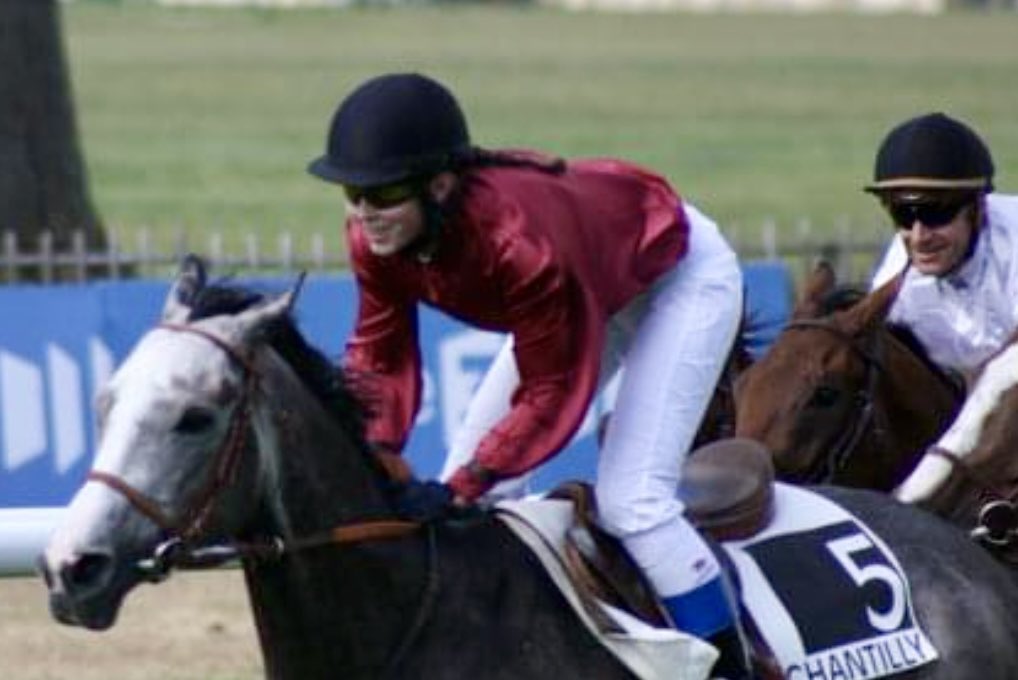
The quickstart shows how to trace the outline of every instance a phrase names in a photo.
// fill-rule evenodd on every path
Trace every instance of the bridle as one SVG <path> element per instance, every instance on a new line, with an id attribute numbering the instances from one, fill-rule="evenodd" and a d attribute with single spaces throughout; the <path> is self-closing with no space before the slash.
<path id="1" fill-rule="evenodd" d="M 307 536 L 290 538 L 274 536 L 259 540 L 218 545 L 201 545 L 201 539 L 208 519 L 220 494 L 235 481 L 240 459 L 247 446 L 248 434 L 251 430 L 251 397 L 259 383 L 259 374 L 250 357 L 217 335 L 200 328 L 183 324 L 161 323 L 156 328 L 176 332 L 193 334 L 203 338 L 222 350 L 243 373 L 242 389 L 223 440 L 215 456 L 214 473 L 197 493 L 177 521 L 164 511 L 156 500 L 135 488 L 118 475 L 94 469 L 88 473 L 87 480 L 104 484 L 125 497 L 133 508 L 165 531 L 169 537 L 155 548 L 151 556 L 138 562 L 136 567 L 146 581 L 157 582 L 166 579 L 173 568 L 194 569 L 212 568 L 239 559 L 275 561 L 295 552 L 321 547 L 403 537 L 426 527 L 427 575 L 420 601 L 413 617 L 388 656 L 380 677 L 385 678 L 392 676 L 425 626 L 435 606 L 440 588 L 435 525 L 396 519 L 381 519 L 340 525 Z"/>
<path id="2" fill-rule="evenodd" d="M 801 330 L 819 330 L 829 333 L 845 343 L 863 363 L 865 367 L 864 386 L 854 393 L 852 401 L 855 415 L 851 426 L 841 433 L 828 455 L 820 459 L 806 472 L 802 481 L 806 483 L 819 483 L 830 482 L 837 473 L 844 469 L 852 453 L 869 430 L 878 439 L 886 435 L 886 427 L 875 418 L 873 396 L 881 373 L 885 370 L 881 360 L 885 351 L 881 333 L 874 333 L 868 346 L 860 344 L 855 337 L 825 319 L 801 319 L 789 322 L 782 332 Z"/>
<path id="3" fill-rule="evenodd" d="M 179 539 L 183 543 L 191 543 L 202 534 L 218 496 L 235 480 L 241 457 L 247 445 L 250 416 L 250 396 L 257 388 L 259 375 L 249 358 L 220 337 L 201 328 L 179 324 L 163 323 L 155 328 L 200 336 L 221 349 L 242 372 L 243 380 L 240 395 L 232 413 L 226 434 L 214 457 L 213 472 L 194 495 L 178 519 L 171 517 L 156 500 L 132 486 L 120 476 L 100 470 L 91 470 L 85 479 L 104 484 L 123 495 L 135 509 L 162 529 L 170 536 Z"/>
<path id="4" fill-rule="evenodd" d="M 250 357 L 217 335 L 195 326 L 163 322 L 155 328 L 200 336 L 222 350 L 241 371 L 243 375 L 241 391 L 227 427 L 227 432 L 215 454 L 212 474 L 185 507 L 179 518 L 171 517 L 156 500 L 134 487 L 120 476 L 100 470 L 91 470 L 85 479 L 103 484 L 124 496 L 133 508 L 161 528 L 169 538 L 157 547 L 151 558 L 141 561 L 137 566 L 147 580 L 158 581 L 166 578 L 173 567 L 205 568 L 241 558 L 278 559 L 289 553 L 332 544 L 348 543 L 405 536 L 420 528 L 420 523 L 395 519 L 384 519 L 340 525 L 312 535 L 285 539 L 278 536 L 250 542 L 233 542 L 228 545 L 201 546 L 201 540 L 209 517 L 221 493 L 235 481 L 241 458 L 247 447 L 251 424 L 251 397 L 259 385 L 259 374 Z"/>

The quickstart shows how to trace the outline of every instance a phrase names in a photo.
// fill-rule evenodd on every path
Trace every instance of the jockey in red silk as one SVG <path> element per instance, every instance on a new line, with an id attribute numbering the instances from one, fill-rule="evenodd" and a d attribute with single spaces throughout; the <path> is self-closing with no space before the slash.
<path id="1" fill-rule="evenodd" d="M 404 446 L 420 404 L 422 381 L 416 310 L 418 303 L 430 305 L 476 327 L 508 334 L 507 344 L 483 380 L 453 446 L 441 481 L 428 482 L 407 496 L 427 505 L 468 504 L 483 496 L 491 498 L 561 450 L 575 434 L 598 388 L 623 368 L 616 406 L 600 455 L 595 488 L 602 520 L 625 544 L 662 596 L 678 627 L 721 643 L 731 634 L 732 621 L 715 559 L 706 543 L 688 523 L 676 495 L 681 467 L 737 332 L 742 306 L 742 281 L 737 259 L 713 222 L 681 199 L 660 175 L 613 158 L 565 161 L 528 151 L 488 151 L 471 145 L 461 107 L 443 85 L 418 74 L 391 74 L 365 81 L 340 104 L 331 123 L 327 153 L 310 164 L 311 173 L 343 186 L 348 206 L 347 240 L 359 292 L 358 320 L 343 357 L 347 368 L 362 378 L 362 388 L 372 413 L 367 436 L 375 445 L 397 452 Z"/>

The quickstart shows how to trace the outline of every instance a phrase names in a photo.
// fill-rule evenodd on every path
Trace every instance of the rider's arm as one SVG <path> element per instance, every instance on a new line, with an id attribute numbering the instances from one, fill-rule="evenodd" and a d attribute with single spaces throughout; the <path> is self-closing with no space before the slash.
<path id="1" fill-rule="evenodd" d="M 505 258 L 504 281 L 516 361 L 521 382 L 512 396 L 510 411 L 481 440 L 471 462 L 455 472 L 448 482 L 458 496 L 471 501 L 499 480 L 519 475 L 535 467 L 555 454 L 566 445 L 581 423 L 595 388 L 602 341 L 602 324 L 596 320 L 595 306 L 585 291 L 542 251 L 522 241 L 515 242 Z"/>
<path id="2" fill-rule="evenodd" d="M 353 256 L 353 267 L 358 285 L 359 306 L 354 330 L 347 342 L 343 364 L 359 396 L 367 407 L 366 437 L 369 442 L 394 452 L 402 451 L 419 407 L 422 389 L 421 358 L 418 342 L 416 303 L 401 296 L 397 290 L 385 284 L 387 279 Z"/>

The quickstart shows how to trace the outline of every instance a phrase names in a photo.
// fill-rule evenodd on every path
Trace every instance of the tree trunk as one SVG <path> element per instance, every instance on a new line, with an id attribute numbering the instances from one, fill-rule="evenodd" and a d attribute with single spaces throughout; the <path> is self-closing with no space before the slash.
<path id="1" fill-rule="evenodd" d="M 0 0 L 0 232 L 14 232 L 20 252 L 45 251 L 44 234 L 50 234 L 53 252 L 67 252 L 73 248 L 73 232 L 82 230 L 88 249 L 103 248 L 106 237 L 89 197 L 86 172 L 78 142 L 70 80 L 63 45 L 58 0 Z M 16 278 L 39 279 L 42 268 L 20 270 Z M 55 278 L 74 276 L 73 269 L 52 272 Z"/>

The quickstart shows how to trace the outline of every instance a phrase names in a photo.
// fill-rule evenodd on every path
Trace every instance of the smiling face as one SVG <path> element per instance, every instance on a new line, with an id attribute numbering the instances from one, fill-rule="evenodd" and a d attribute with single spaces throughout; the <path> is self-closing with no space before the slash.
<path id="1" fill-rule="evenodd" d="M 931 192 L 924 194 L 905 192 L 883 196 L 883 202 L 902 237 L 913 267 L 922 274 L 932 276 L 943 276 L 955 270 L 969 254 L 977 228 L 977 201 L 973 195 L 960 195 L 949 192 Z"/>
<path id="2" fill-rule="evenodd" d="M 427 231 L 427 220 L 424 207 L 425 200 L 431 200 L 438 204 L 444 203 L 455 189 L 458 181 L 456 175 L 450 172 L 442 172 L 422 184 L 420 180 L 416 180 L 370 188 L 343 186 L 347 213 L 360 223 L 369 248 L 374 255 L 381 257 L 392 256 L 421 241 Z"/>
<path id="3" fill-rule="evenodd" d="M 400 203 L 387 207 L 377 207 L 363 199 L 356 203 L 347 202 L 347 212 L 359 220 L 369 248 L 374 255 L 381 257 L 393 256 L 421 237 L 425 230 L 425 219 L 420 200 L 412 197 Z"/>

